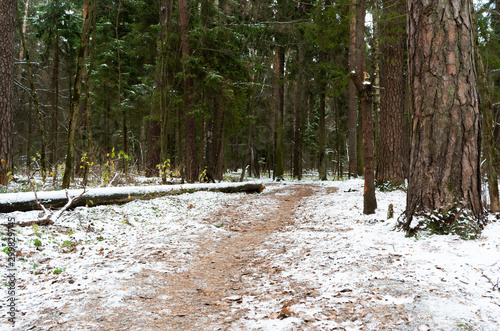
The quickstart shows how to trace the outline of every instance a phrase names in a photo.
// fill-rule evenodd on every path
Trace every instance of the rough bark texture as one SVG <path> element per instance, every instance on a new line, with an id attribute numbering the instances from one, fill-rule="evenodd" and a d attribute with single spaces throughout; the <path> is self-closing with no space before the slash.
<path id="1" fill-rule="evenodd" d="M 349 167 L 348 171 L 349 173 L 349 177 L 357 177 L 357 112 L 358 104 L 356 88 L 351 80 L 348 84 L 348 145 Z M 356 51 L 355 45 L 356 39 L 356 0 L 352 0 L 350 15 L 350 24 L 349 33 L 350 39 L 348 61 L 349 72 L 355 71 Z"/>
<path id="2" fill-rule="evenodd" d="M 403 128 L 405 80 L 404 73 L 404 51 L 405 41 L 402 37 L 405 33 L 405 4 L 400 0 L 383 0 L 383 13 L 380 25 L 380 42 L 382 55 L 381 60 L 381 84 L 383 88 L 381 92 L 380 127 L 377 157 L 377 184 L 389 182 L 393 185 L 398 186 L 404 182 L 403 159 Z"/>
<path id="3" fill-rule="evenodd" d="M 0 185 L 7 185 L 9 180 L 8 172 L 12 169 L 13 158 L 12 153 L 13 136 L 12 129 L 13 125 L 14 79 L 14 63 L 15 33 L 16 1 L 12 0 L 0 0 Z"/>
<path id="4" fill-rule="evenodd" d="M 482 208 L 480 196 L 480 118 L 476 77 L 476 69 L 474 63 L 474 38 L 472 8 L 472 0 L 448 0 L 426 1 L 408 0 L 408 19 L 409 71 L 412 96 L 412 131 L 410 169 L 406 214 L 406 230 L 416 212 L 446 212 L 458 207 L 464 212 L 469 211 L 479 220 L 482 216 Z"/>
<path id="5" fill-rule="evenodd" d="M 187 0 L 179 0 L 179 19 L 181 32 L 183 60 L 185 73 L 184 85 L 185 105 L 185 118 L 186 122 L 185 126 L 186 140 L 186 179 L 190 184 L 198 180 L 198 161 L 196 139 L 196 121 L 191 112 L 193 110 L 194 102 L 193 88 L 194 84 L 193 78 L 190 74 L 187 65 L 188 58 L 191 54 L 189 42 L 189 28 Z"/>

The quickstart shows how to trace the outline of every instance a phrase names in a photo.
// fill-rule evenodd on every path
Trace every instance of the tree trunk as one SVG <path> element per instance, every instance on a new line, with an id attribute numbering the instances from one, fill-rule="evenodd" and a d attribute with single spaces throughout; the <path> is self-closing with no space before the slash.
<path id="1" fill-rule="evenodd" d="M 284 61 L 285 55 L 283 47 L 279 46 L 276 51 L 276 64 L 277 68 L 275 69 L 276 77 L 276 81 L 278 94 L 278 98 L 276 103 L 277 107 L 276 112 L 277 112 L 276 147 L 276 154 L 275 159 L 276 161 L 274 178 L 279 181 L 283 179 L 284 172 L 283 135 L 283 127 L 284 105 Z"/>
<path id="2" fill-rule="evenodd" d="M 88 9 L 83 13 L 85 13 L 80 42 L 74 85 L 72 93 L 70 112 L 69 127 L 67 142 L 67 150 L 65 168 L 62 185 L 63 188 L 69 188 L 73 172 L 73 168 L 75 155 L 75 139 L 79 113 L 78 112 L 82 84 L 82 80 L 84 73 L 84 55 L 87 44 L 88 37 L 92 23 L 92 19 L 94 10 L 94 5 L 91 0 L 87 0 L 85 5 Z"/>
<path id="3" fill-rule="evenodd" d="M 52 96 L 51 100 L 52 104 L 51 131 L 51 144 L 52 150 L 51 154 L 50 162 L 52 166 L 53 180 L 54 186 L 57 180 L 58 156 L 58 124 L 59 102 L 59 48 L 57 42 L 59 38 L 57 31 L 56 33 L 54 51 L 53 66 L 51 87 L 52 89 Z"/>
<path id="4" fill-rule="evenodd" d="M 13 134 L 12 130 L 13 126 L 14 74 L 15 27 L 16 13 L 16 1 L 10 0 L 0 0 L 0 185 L 7 185 L 9 181 L 9 173 L 13 167 L 13 155 L 12 151 L 13 145 Z"/>
<path id="5" fill-rule="evenodd" d="M 185 113 L 186 151 L 186 179 L 188 183 L 194 183 L 198 178 L 198 163 L 196 139 L 196 121 L 194 117 L 191 113 L 193 111 L 194 103 L 194 92 L 193 88 L 194 84 L 193 78 L 188 69 L 188 59 L 191 55 L 191 52 L 189 42 L 189 28 L 187 0 L 179 0 L 179 19 L 181 34 L 181 38 L 185 79 L 184 80 Z"/>
<path id="6" fill-rule="evenodd" d="M 301 138 L 301 134 L 302 104 L 302 68 L 304 59 L 302 42 L 298 44 L 298 71 L 296 80 L 297 90 L 296 88 L 295 111 L 294 121 L 293 158 L 293 178 L 301 180 L 302 176 L 301 167 L 301 154 L 300 152 L 302 147 Z"/>
<path id="7" fill-rule="evenodd" d="M 355 65 L 354 72 L 359 75 L 364 82 L 365 68 L 365 26 L 366 4 L 366 0 L 358 0 L 356 4 L 356 28 L 355 35 L 356 33 L 355 46 Z M 358 113 L 358 138 L 357 157 L 358 175 L 364 174 L 365 170 L 364 160 L 363 135 L 364 131 L 363 124 L 363 110 L 361 106 L 361 109 Z M 360 90 L 356 87 L 358 91 Z"/>
<path id="8" fill-rule="evenodd" d="M 357 92 L 353 82 L 349 80 L 348 87 L 348 143 L 349 165 L 348 172 L 349 170 L 349 177 L 357 177 L 357 170 L 358 164 L 357 155 L 358 151 L 357 132 L 357 111 L 358 107 Z M 355 72 L 356 66 L 356 0 L 352 0 L 350 7 L 349 34 L 350 39 L 348 61 L 349 72 Z"/>
<path id="9" fill-rule="evenodd" d="M 158 34 L 158 43 L 156 61 L 156 73 L 155 90 L 151 110 L 151 115 L 149 119 L 148 142 L 146 175 L 149 177 L 157 176 L 159 172 L 158 166 L 169 159 L 168 155 L 169 137 L 170 137 L 169 126 L 170 122 L 169 109 L 166 104 L 165 96 L 167 92 L 166 65 L 166 46 L 172 6 L 171 0 L 162 0 L 160 6 L 160 30 Z"/>
<path id="10" fill-rule="evenodd" d="M 405 40 L 400 36 L 405 34 L 405 22 L 404 18 L 405 10 L 404 3 L 399 0 L 383 0 L 383 13 L 380 28 L 380 39 L 382 56 L 381 75 L 381 84 L 382 88 L 381 99 L 380 127 L 378 147 L 377 178 L 377 184 L 388 182 L 396 187 L 404 183 L 403 160 L 403 126 L 405 82 L 404 71 L 404 54 Z"/>
<path id="11" fill-rule="evenodd" d="M 318 135 L 319 143 L 318 160 L 319 180 L 327 180 L 326 149 L 326 129 L 325 125 L 326 99 L 326 88 L 327 84 L 323 81 L 326 79 L 323 69 L 320 73 L 319 84 L 320 88 L 319 95 L 320 99 L 319 106 L 319 124 L 318 129 L 319 133 Z"/>
<path id="12" fill-rule="evenodd" d="M 409 184 L 408 186 L 405 229 L 408 230 L 413 217 L 417 213 L 431 213 L 437 215 L 440 220 L 437 224 L 453 223 L 460 215 L 469 216 L 474 220 L 468 224 L 474 227 L 483 218 L 482 211 L 480 179 L 480 118 L 474 54 L 473 7 L 471 0 L 438 0 L 426 5 L 422 1 L 408 0 L 408 18 L 409 72 L 412 96 L 412 131 Z"/>
<path id="13" fill-rule="evenodd" d="M 168 195 L 175 195 L 200 191 L 204 191 L 228 193 L 261 193 L 265 188 L 262 183 L 229 183 L 222 185 L 205 184 L 183 185 L 139 186 L 118 187 L 111 195 L 108 188 L 95 188 L 87 192 L 80 198 L 75 200 L 70 208 L 81 206 L 90 206 L 114 204 L 121 204 L 137 200 L 145 200 L 152 199 Z M 36 202 L 33 192 L 27 192 L 25 193 L 12 193 L 7 195 L 5 199 L 0 200 L 0 213 L 6 213 L 16 211 L 22 211 L 37 210 L 41 208 Z M 83 191 L 74 189 L 76 190 L 68 190 L 68 197 L 63 191 L 37 192 L 38 201 L 47 208 L 59 208 L 68 203 L 68 198 L 73 198 L 80 195 Z"/>
<path id="14" fill-rule="evenodd" d="M 363 214 L 374 214 L 377 207 L 374 180 L 374 152 L 373 129 L 372 106 L 372 88 L 371 84 L 364 84 L 364 83 L 360 75 L 351 73 L 351 78 L 360 94 L 362 110 L 363 138 L 364 171 L 364 201 Z"/>
<path id="15" fill-rule="evenodd" d="M 365 62 L 364 51 L 365 47 L 364 36 L 364 32 L 366 8 L 366 0 L 359 0 L 356 10 L 356 26 L 357 30 L 356 41 L 356 72 L 350 76 L 359 94 L 361 101 L 362 123 L 362 138 L 364 187 L 364 201 L 363 214 L 374 214 L 377 207 L 375 192 L 374 177 L 374 145 L 372 107 L 372 85 L 365 82 Z"/>

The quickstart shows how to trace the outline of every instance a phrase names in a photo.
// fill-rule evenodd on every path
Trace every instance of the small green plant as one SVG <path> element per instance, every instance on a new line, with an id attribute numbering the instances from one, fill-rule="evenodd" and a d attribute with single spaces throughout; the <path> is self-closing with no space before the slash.
<path id="1" fill-rule="evenodd" d="M 6 254 L 8 255 L 10 252 L 10 248 L 9 247 L 5 247 L 2 251 Z"/>
<path id="2" fill-rule="evenodd" d="M 33 243 L 36 247 L 40 247 L 42 246 L 42 242 L 37 238 L 38 239 L 34 239 L 29 242 L 33 242 Z"/>
<path id="3" fill-rule="evenodd" d="M 214 225 L 216 226 L 214 227 L 220 228 L 224 227 L 225 223 L 223 222 L 219 224 Z"/>
<path id="4" fill-rule="evenodd" d="M 55 275 L 63 273 L 66 269 L 67 268 L 58 268 L 57 270 L 56 268 L 53 272 L 53 274 L 57 274 Z"/>
<path id="5" fill-rule="evenodd" d="M 39 226 L 37 224 L 33 224 L 33 230 L 35 235 L 39 238 L 41 238 L 41 233 L 39 231 Z"/>

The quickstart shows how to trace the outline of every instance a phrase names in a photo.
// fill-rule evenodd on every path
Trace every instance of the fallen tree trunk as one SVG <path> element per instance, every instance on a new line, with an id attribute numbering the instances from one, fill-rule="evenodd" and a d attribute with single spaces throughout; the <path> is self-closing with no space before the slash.
<path id="1" fill-rule="evenodd" d="M 222 184 L 196 184 L 174 185 L 120 187 L 102 188 L 95 188 L 90 190 L 77 199 L 72 202 L 71 208 L 82 206 L 90 206 L 114 204 L 121 204 L 140 199 L 144 200 L 151 199 L 168 195 L 174 195 L 186 193 L 193 193 L 199 191 L 204 191 L 230 193 L 259 193 L 263 191 L 265 187 L 262 183 L 226 183 Z M 14 193 L 0 194 L 0 213 L 7 213 L 15 211 L 23 211 L 38 210 L 42 208 L 37 204 L 34 192 L 27 192 L 25 193 Z M 65 191 L 37 192 L 39 203 L 48 209 L 64 207 L 68 203 L 68 199 L 74 198 L 81 194 L 83 190 L 68 190 L 68 197 Z"/>

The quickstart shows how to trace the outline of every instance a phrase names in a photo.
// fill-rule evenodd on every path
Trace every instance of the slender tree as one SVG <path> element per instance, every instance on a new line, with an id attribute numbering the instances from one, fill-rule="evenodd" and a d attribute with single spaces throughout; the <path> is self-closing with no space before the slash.
<path id="1" fill-rule="evenodd" d="M 189 58 L 191 55 L 191 49 L 189 43 L 189 24 L 187 0 L 179 0 L 179 20 L 181 32 L 184 70 L 184 87 L 185 109 L 185 115 L 186 161 L 186 180 L 191 183 L 196 181 L 198 176 L 198 162 L 196 138 L 196 121 L 194 116 L 192 113 L 194 106 L 194 93 L 193 89 L 194 85 L 194 80 L 189 68 Z"/>
<path id="2" fill-rule="evenodd" d="M 75 155 L 75 140 L 78 122 L 80 97 L 82 86 L 82 81 L 85 70 L 84 69 L 84 54 L 87 46 L 88 38 L 92 24 L 92 20 L 94 9 L 94 4 L 92 0 L 86 0 L 84 11 L 84 17 L 79 48 L 77 64 L 72 97 L 71 102 L 68 137 L 67 140 L 67 148 L 65 168 L 62 185 L 63 188 L 69 188 L 73 171 Z"/>
<path id="3" fill-rule="evenodd" d="M 439 220 L 436 225 L 443 226 L 456 224 L 455 220 L 466 216 L 470 226 L 469 230 L 479 231 L 478 223 L 482 218 L 482 212 L 480 174 L 480 117 L 474 53 L 473 5 L 471 0 L 437 0 L 430 3 L 414 0 L 408 0 L 408 21 L 409 70 L 412 98 L 412 133 L 409 182 L 408 186 L 405 229 L 409 229 L 410 224 L 415 214 L 424 213 L 433 213 Z"/>
<path id="4" fill-rule="evenodd" d="M 351 80 L 348 84 L 348 137 L 349 171 L 349 177 L 357 177 L 357 166 L 358 162 L 357 157 L 357 114 L 358 104 L 356 87 Z M 349 72 L 355 72 L 356 66 L 356 0 L 352 0 L 350 5 L 349 24 L 349 36 L 350 40 L 349 44 L 348 61 Z"/>
<path id="5" fill-rule="evenodd" d="M 359 94 L 361 101 L 362 123 L 362 144 L 364 164 L 364 203 L 363 214 L 374 214 L 377 207 L 377 203 L 375 194 L 374 175 L 374 143 L 373 128 L 372 105 L 372 86 L 369 82 L 365 81 L 366 72 L 365 71 L 365 61 L 364 52 L 365 46 L 364 35 L 364 31 L 366 8 L 366 0 L 361 0 L 357 2 L 356 11 L 357 30 L 356 41 L 356 72 L 350 75 L 351 79 L 355 86 Z"/>
<path id="6" fill-rule="evenodd" d="M 13 134 L 12 130 L 13 124 L 14 77 L 14 65 L 15 33 L 16 1 L 12 0 L 0 0 L 0 185 L 7 185 L 9 181 L 9 173 L 13 165 Z"/>

